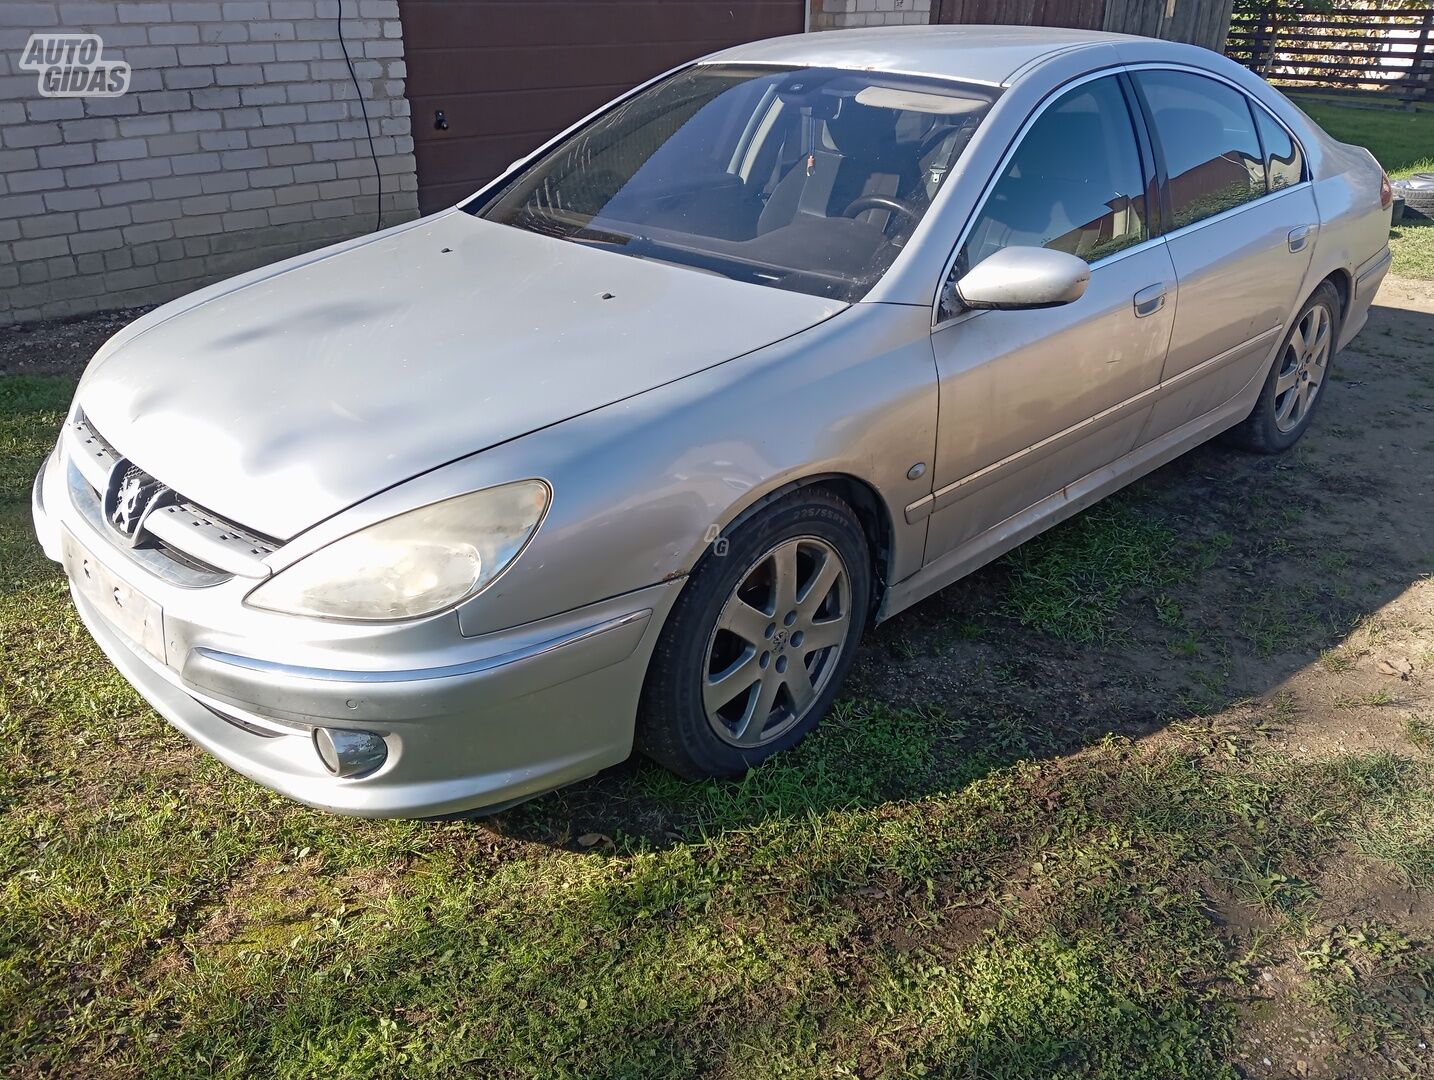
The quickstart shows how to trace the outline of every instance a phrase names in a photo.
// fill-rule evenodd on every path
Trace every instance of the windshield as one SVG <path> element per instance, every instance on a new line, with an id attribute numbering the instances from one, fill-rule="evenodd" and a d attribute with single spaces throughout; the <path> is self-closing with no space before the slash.
<path id="1" fill-rule="evenodd" d="M 698 65 L 674 74 L 614 107 L 537 159 L 485 201 L 467 209 L 488 220 L 633 256 L 669 262 L 749 282 L 851 301 L 865 294 L 899 254 L 991 104 L 990 91 L 965 84 L 832 69 Z"/>

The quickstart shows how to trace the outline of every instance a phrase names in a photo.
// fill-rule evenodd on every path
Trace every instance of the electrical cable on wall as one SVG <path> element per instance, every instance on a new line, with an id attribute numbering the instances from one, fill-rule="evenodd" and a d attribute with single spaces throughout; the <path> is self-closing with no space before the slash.
<path id="1" fill-rule="evenodd" d="M 377 156 L 371 124 L 364 97 L 343 33 L 343 0 L 339 0 L 337 25 L 339 42 L 359 101 L 364 122 L 371 156 L 374 166 L 377 185 L 375 231 L 381 230 L 383 226 L 382 198 L 383 194 L 382 176 Z"/>

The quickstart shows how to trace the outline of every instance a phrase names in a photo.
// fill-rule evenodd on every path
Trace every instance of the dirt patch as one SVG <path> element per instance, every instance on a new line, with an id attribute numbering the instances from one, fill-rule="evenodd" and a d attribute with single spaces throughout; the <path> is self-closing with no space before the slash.
<path id="1" fill-rule="evenodd" d="M 90 358 L 109 337 L 151 309 L 146 306 L 88 315 L 71 319 L 0 327 L 0 374 L 28 375 L 65 374 L 78 376 Z"/>

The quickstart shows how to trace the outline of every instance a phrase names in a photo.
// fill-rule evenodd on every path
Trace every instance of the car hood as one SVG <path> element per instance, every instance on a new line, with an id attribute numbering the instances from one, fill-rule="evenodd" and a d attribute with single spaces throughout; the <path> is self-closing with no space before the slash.
<path id="1" fill-rule="evenodd" d="M 250 529 L 284 539 L 366 497 L 447 462 L 726 361 L 814 325 L 846 306 L 839 302 L 734 281 L 694 270 L 588 248 L 450 211 L 372 238 L 269 268 L 158 310 L 100 350 L 81 384 L 77 399 L 95 428 L 128 459 L 195 503 Z"/>

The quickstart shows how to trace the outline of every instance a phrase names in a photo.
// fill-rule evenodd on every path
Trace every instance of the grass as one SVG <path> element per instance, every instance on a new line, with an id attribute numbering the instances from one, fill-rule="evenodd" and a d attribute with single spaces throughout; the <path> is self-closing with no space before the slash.
<path id="1" fill-rule="evenodd" d="M 1434 112 L 1360 108 L 1327 100 L 1299 97 L 1298 102 L 1305 111 L 1336 139 L 1368 148 L 1394 180 L 1418 172 L 1434 171 Z M 1434 222 L 1407 219 L 1391 232 L 1391 242 L 1395 272 L 1408 277 L 1434 279 Z"/>
<path id="2" fill-rule="evenodd" d="M 1082 643 L 1108 640 L 1113 632 L 1112 617 L 1127 594 L 1138 588 L 1152 593 L 1187 576 L 1186 565 L 1176 558 L 1175 537 L 1166 527 L 1134 508 L 1127 496 L 1103 501 L 1060 529 L 1049 531 L 1013 551 L 1004 561 L 1013 579 L 1002 610 L 1028 626 L 1035 626 L 1059 638 Z M 1151 597 L 1159 609 L 1169 601 L 1157 595 Z"/>
<path id="3" fill-rule="evenodd" d="M 1235 1079 L 1242 1030 L 1268 964 L 1283 955 L 1297 968 L 1296 1006 L 1352 1053 L 1370 1048 L 1409 1071 L 1420 1069 L 1421 990 L 1434 975 L 1429 945 L 1388 922 L 1330 922 L 1321 897 L 1345 875 L 1434 888 L 1434 760 L 1376 750 L 1301 757 L 1195 716 L 1146 743 L 1112 736 L 1040 761 L 1061 697 L 1029 717 L 992 703 L 962 714 L 907 698 L 848 697 L 814 737 L 736 783 L 691 783 L 640 763 L 602 783 L 520 806 L 493 822 L 368 822 L 328 817 L 269 794 L 196 751 L 137 699 L 79 628 L 59 574 L 40 556 L 28 531 L 28 485 L 61 420 L 72 386 L 59 378 L 0 378 L 0 1024 L 0 1069 L 25 1075 L 637 1077 L 1126 1077 Z M 1127 496 L 1104 503 L 1011 555 L 998 572 L 1006 619 L 952 624 L 963 648 L 998 649 L 1005 628 L 1024 623 L 1037 643 L 1122 645 L 1136 610 L 1162 630 L 1192 621 L 1190 588 L 1202 573 L 1244 558 L 1230 532 L 1189 532 Z M 1282 696 L 1272 708 L 1288 721 L 1296 706 Z"/>

